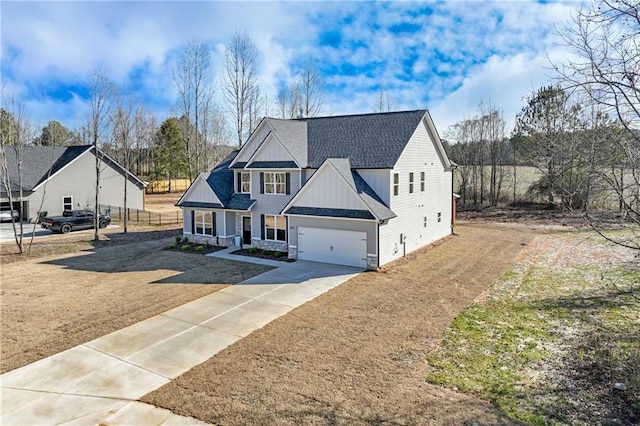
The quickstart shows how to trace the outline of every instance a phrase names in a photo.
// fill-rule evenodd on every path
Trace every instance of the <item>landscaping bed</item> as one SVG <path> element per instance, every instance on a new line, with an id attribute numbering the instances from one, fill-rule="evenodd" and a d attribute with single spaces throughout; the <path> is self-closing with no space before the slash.
<path id="1" fill-rule="evenodd" d="M 251 247 L 246 249 L 241 249 L 231 252 L 231 254 L 265 259 L 279 261 L 292 262 L 296 259 L 288 259 L 288 254 L 283 252 L 266 250 L 262 250 L 254 247 Z"/>
<path id="2" fill-rule="evenodd" d="M 227 247 L 213 245 L 206 243 L 200 243 L 192 242 L 187 239 L 180 236 L 176 236 L 175 241 L 168 244 L 164 249 L 171 251 L 178 251 L 186 253 L 193 253 L 205 255 L 214 252 L 225 249 Z"/>

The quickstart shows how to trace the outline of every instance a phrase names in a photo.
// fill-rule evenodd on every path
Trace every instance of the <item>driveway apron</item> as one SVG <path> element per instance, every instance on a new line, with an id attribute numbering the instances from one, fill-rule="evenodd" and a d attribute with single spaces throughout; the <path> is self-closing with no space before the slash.
<path id="1" fill-rule="evenodd" d="M 113 424 L 201 424 L 193 419 L 182 417 L 136 400 L 167 383 L 247 335 L 310 300 L 359 274 L 362 270 L 351 267 L 303 261 L 290 263 L 279 262 L 278 268 L 183 305 L 141 322 L 0 376 L 1 394 L 1 408 L 0 425 Z"/>

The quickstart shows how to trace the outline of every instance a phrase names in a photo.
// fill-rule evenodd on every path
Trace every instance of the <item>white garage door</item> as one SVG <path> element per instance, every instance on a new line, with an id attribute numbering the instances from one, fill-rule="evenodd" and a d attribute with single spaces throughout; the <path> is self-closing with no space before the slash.
<path id="1" fill-rule="evenodd" d="M 367 239 L 366 232 L 337 230 L 331 229 L 300 227 L 298 230 L 298 259 L 305 260 L 361 267 L 366 267 L 366 261 Z"/>

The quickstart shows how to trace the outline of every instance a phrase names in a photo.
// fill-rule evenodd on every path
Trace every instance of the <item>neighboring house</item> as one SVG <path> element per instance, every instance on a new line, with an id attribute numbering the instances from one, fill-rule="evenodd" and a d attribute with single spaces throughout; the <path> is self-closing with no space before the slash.
<path id="1" fill-rule="evenodd" d="M 22 220 L 36 220 L 40 211 L 45 212 L 49 215 L 60 215 L 64 210 L 94 208 L 95 200 L 95 148 L 91 145 L 63 147 L 29 146 L 20 146 L 22 162 L 22 199 L 20 199 L 16 152 L 13 146 L 4 146 L 14 204 L 12 208 L 20 211 Z M 125 175 L 127 180 L 127 208 L 144 209 L 144 188 L 146 184 L 127 171 L 114 160 L 98 149 L 98 153 L 100 160 L 100 180 L 99 201 L 101 205 L 124 206 L 124 191 Z M 2 210 L 10 210 L 9 200 L 3 180 L 0 184 L 0 200 Z"/>
<path id="2" fill-rule="evenodd" d="M 238 237 L 243 244 L 287 253 L 289 258 L 349 265 L 374 269 L 451 233 L 452 217 L 452 164 L 448 159 L 430 116 L 426 110 L 360 115 L 291 119 L 264 118 L 242 148 L 233 153 L 211 172 L 199 175 L 176 205 L 183 207 L 185 238 L 228 246 Z"/>

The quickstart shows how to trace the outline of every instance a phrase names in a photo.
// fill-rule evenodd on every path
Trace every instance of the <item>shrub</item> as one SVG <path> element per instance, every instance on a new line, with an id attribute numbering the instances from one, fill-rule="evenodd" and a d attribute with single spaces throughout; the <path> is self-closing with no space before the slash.
<path id="1" fill-rule="evenodd" d="M 179 241 L 182 243 L 188 243 L 189 241 L 189 240 L 186 236 L 184 237 Z"/>
<path id="2" fill-rule="evenodd" d="M 180 244 L 182 242 L 182 238 L 184 237 L 181 236 L 176 236 L 175 238 L 175 242 L 176 244 Z"/>
<path id="3" fill-rule="evenodd" d="M 196 249 L 197 252 L 201 252 L 204 251 L 205 247 L 201 245 L 199 246 L 197 246 Z"/>
<path id="4" fill-rule="evenodd" d="M 171 244 L 168 245 L 169 250 L 170 249 L 174 249 L 176 248 L 176 244 L 171 243 Z"/>
<path id="5" fill-rule="evenodd" d="M 279 251 L 277 251 L 273 253 L 273 256 L 277 258 L 281 257 L 282 255 L 283 254 Z"/>
<path id="6" fill-rule="evenodd" d="M 262 252 L 263 255 L 269 255 L 270 253 L 270 251 L 265 249 L 263 249 Z"/>
<path id="7" fill-rule="evenodd" d="M 186 251 L 187 250 L 191 249 L 189 248 L 191 247 L 187 244 L 185 244 L 181 246 L 181 249 Z"/>
<path id="8" fill-rule="evenodd" d="M 257 253 L 258 249 L 255 247 L 251 247 L 246 250 L 250 253 Z"/>

